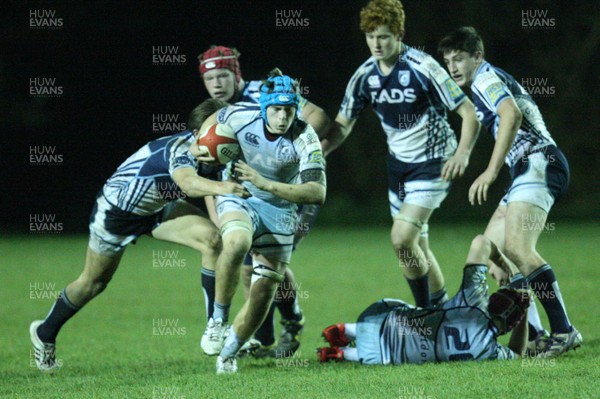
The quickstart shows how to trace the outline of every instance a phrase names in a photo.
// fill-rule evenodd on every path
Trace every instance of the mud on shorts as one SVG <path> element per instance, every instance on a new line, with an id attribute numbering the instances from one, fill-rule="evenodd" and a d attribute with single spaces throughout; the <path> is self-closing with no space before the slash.
<path id="1" fill-rule="evenodd" d="M 499 204 L 505 206 L 512 202 L 524 202 L 536 205 L 548 213 L 555 202 L 559 200 L 567 191 L 570 175 L 569 165 L 563 153 L 555 145 L 549 145 L 532 151 L 523 155 L 511 168 L 512 183 Z"/>

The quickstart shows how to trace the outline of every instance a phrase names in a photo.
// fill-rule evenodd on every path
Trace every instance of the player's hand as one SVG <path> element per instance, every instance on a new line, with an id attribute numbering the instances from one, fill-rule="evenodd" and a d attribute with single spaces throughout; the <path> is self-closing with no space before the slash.
<path id="1" fill-rule="evenodd" d="M 247 189 L 243 186 L 241 184 L 229 181 L 220 182 L 224 188 L 224 190 L 223 194 L 233 194 L 243 198 L 249 198 L 251 195 Z"/>
<path id="2" fill-rule="evenodd" d="M 269 180 L 268 180 L 258 173 L 258 172 L 243 161 L 239 159 L 235 164 L 235 174 L 238 179 L 242 181 L 248 181 L 255 185 L 258 188 L 262 190 L 266 190 L 269 184 Z"/>
<path id="3" fill-rule="evenodd" d="M 504 270 L 499 267 L 494 263 L 490 261 L 490 266 L 489 271 L 490 275 L 496 280 L 497 280 L 499 286 L 509 285 L 511 275 Z"/>
<path id="4" fill-rule="evenodd" d="M 210 164 L 216 162 L 216 159 L 212 156 L 211 156 L 209 152 L 206 148 L 201 148 L 196 142 L 191 145 L 190 146 L 189 150 L 192 155 L 193 156 L 200 162 L 206 163 Z"/>
<path id="5" fill-rule="evenodd" d="M 486 170 L 477 178 L 471 186 L 469 190 L 469 202 L 473 205 L 477 204 L 482 205 L 487 199 L 487 193 L 489 188 L 493 183 L 498 175 L 488 170 Z"/>
<path id="6" fill-rule="evenodd" d="M 445 162 L 443 167 L 441 176 L 444 180 L 449 181 L 463 175 L 469 163 L 469 156 L 465 154 L 458 152 Z"/>

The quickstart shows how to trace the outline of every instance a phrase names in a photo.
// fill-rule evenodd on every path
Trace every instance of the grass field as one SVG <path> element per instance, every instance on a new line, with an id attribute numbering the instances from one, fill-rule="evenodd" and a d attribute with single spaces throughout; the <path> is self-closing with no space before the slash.
<path id="1" fill-rule="evenodd" d="M 237 363 L 241 370 L 237 375 L 216 377 L 215 360 L 202 354 L 198 343 L 205 326 L 203 297 L 200 286 L 199 254 L 185 248 L 143 237 L 137 245 L 129 247 L 113 280 L 106 291 L 66 324 L 58 339 L 57 358 L 63 362 L 62 371 L 52 375 L 44 375 L 37 371 L 31 353 L 27 327 L 31 321 L 45 316 L 58 292 L 80 273 L 87 240 L 85 236 L 54 235 L 4 236 L 0 242 L 1 269 L 0 397 L 37 398 L 351 398 L 600 398 L 600 333 L 595 328 L 600 318 L 597 296 L 600 271 L 598 267 L 600 227 L 559 222 L 542 236 L 539 249 L 555 268 L 572 323 L 583 333 L 584 344 L 581 349 L 551 361 L 530 361 L 437 364 L 394 367 L 367 367 L 354 364 L 318 364 L 313 349 L 321 345 L 320 332 L 323 327 L 338 321 L 353 321 L 366 306 L 383 297 L 411 298 L 390 247 L 387 228 L 315 229 L 295 254 L 292 263 L 299 285 L 300 302 L 307 319 L 301 347 L 295 358 L 267 360 L 242 359 Z M 431 232 L 432 246 L 446 275 L 448 288 L 452 293 L 457 290 L 462 267 L 471 238 L 481 229 L 481 225 L 434 226 Z M 240 290 L 233 311 L 239 310 Z"/>

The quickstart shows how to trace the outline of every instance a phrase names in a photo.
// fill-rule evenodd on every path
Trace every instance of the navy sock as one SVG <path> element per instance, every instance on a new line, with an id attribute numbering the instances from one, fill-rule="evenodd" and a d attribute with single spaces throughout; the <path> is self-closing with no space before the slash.
<path id="1" fill-rule="evenodd" d="M 421 307 L 431 307 L 431 303 L 429 297 L 429 290 L 428 273 L 423 276 L 413 279 L 406 278 L 412 293 L 415 300 L 416 306 Z"/>
<path id="2" fill-rule="evenodd" d="M 302 318 L 302 314 L 298 305 L 296 291 L 292 284 L 285 280 L 278 288 L 276 293 L 274 302 L 281 315 L 283 320 L 291 320 L 300 321 Z"/>
<path id="3" fill-rule="evenodd" d="M 255 339 L 260 340 L 261 344 L 266 346 L 271 345 L 275 342 L 274 317 L 275 306 L 273 303 L 270 308 L 264 321 L 255 333 Z"/>
<path id="4" fill-rule="evenodd" d="M 552 333 L 567 333 L 571 331 L 571 327 L 556 278 L 550 265 L 547 264 L 540 267 L 530 274 L 527 279 L 530 287 L 532 288 L 547 314 L 549 321 Z"/>
<path id="5" fill-rule="evenodd" d="M 201 269 L 201 282 L 204 295 L 205 299 L 206 312 L 208 321 L 213 315 L 215 296 L 215 284 L 216 280 L 215 275 L 215 271 L 207 269 L 203 267 Z"/>
<path id="6" fill-rule="evenodd" d="M 43 323 L 38 327 L 37 332 L 38 336 L 42 342 L 49 343 L 55 343 L 58 334 L 61 328 L 81 307 L 76 306 L 69 301 L 66 295 L 66 289 L 63 289 L 60 294 L 59 297 L 51 309 Z"/>

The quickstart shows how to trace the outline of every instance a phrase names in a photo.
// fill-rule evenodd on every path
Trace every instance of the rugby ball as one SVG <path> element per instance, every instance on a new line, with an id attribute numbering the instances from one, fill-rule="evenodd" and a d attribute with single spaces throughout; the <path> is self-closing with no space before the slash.
<path id="1" fill-rule="evenodd" d="M 241 149 L 234 132 L 229 126 L 216 123 L 211 125 L 206 129 L 199 133 L 197 140 L 198 148 L 207 152 L 214 158 L 216 163 L 223 165 L 237 158 L 240 153 Z"/>

